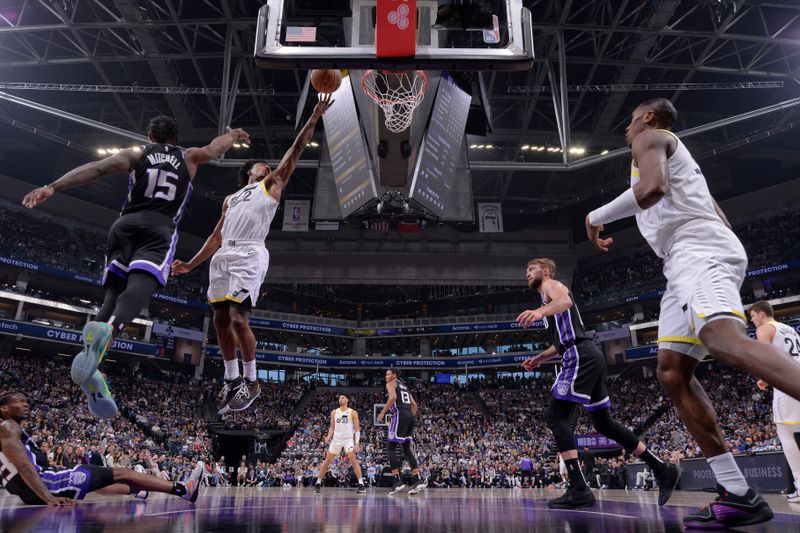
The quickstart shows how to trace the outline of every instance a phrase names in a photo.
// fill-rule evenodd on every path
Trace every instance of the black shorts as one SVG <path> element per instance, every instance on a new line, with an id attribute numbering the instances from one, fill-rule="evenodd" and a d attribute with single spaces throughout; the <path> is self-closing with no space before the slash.
<path id="1" fill-rule="evenodd" d="M 170 218 L 163 214 L 151 211 L 140 211 L 120 216 L 111 227 L 108 237 L 105 271 L 102 284 L 105 285 L 110 273 L 126 279 L 131 271 L 138 270 L 146 272 L 154 276 L 162 286 L 166 285 L 170 272 L 178 239 L 177 227 Z"/>
<path id="2" fill-rule="evenodd" d="M 88 493 L 96 491 L 113 484 L 113 472 L 111 468 L 88 464 L 86 465 L 79 465 L 71 469 L 57 472 L 48 470 L 40 474 L 43 484 L 55 496 L 64 497 L 81 501 Z M 45 504 L 27 484 L 22 480 L 21 476 L 17 475 L 9 481 L 6 487 L 9 493 L 19 496 L 25 504 L 34 505 L 41 505 Z"/>
<path id="3" fill-rule="evenodd" d="M 392 409 L 393 415 L 389 425 L 388 441 L 398 443 L 411 442 L 413 439 L 413 433 L 416 423 L 416 418 L 409 409 Z"/>
<path id="4" fill-rule="evenodd" d="M 604 409 L 611 406 L 606 385 L 607 369 L 606 360 L 599 348 L 590 341 L 584 340 L 565 349 L 562 355 L 562 367 L 552 388 L 554 398 L 582 404 L 589 411 Z"/>

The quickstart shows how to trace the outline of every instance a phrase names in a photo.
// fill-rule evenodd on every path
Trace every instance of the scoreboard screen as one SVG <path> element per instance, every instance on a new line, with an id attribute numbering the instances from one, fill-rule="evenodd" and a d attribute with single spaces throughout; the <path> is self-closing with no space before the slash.
<path id="1" fill-rule="evenodd" d="M 460 189 L 459 179 L 469 180 L 469 174 L 464 161 L 465 130 L 471 99 L 470 95 L 458 87 L 453 79 L 446 73 L 442 73 L 428 128 L 424 136 L 414 172 L 410 196 L 440 218 L 447 219 L 457 195 L 456 189 Z"/>

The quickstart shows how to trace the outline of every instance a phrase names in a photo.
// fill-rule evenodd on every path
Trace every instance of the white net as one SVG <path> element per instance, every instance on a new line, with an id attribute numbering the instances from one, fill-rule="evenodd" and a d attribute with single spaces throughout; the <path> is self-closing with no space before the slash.
<path id="1" fill-rule="evenodd" d="M 393 72 L 374 70 L 367 70 L 362 79 L 362 86 L 365 91 L 383 110 L 387 129 L 395 133 L 405 131 L 411 124 L 414 111 L 424 98 L 428 83 L 427 77 L 422 70 Z"/>

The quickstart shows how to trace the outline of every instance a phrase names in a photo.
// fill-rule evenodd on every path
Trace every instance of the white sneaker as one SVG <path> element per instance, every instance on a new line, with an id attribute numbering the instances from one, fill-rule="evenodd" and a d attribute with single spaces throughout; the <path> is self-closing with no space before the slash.
<path id="1" fill-rule="evenodd" d="M 198 499 L 200 484 L 204 471 L 205 465 L 202 461 L 198 461 L 195 467 L 186 481 L 182 483 L 186 488 L 186 493 L 180 497 L 193 503 Z"/>
<path id="2" fill-rule="evenodd" d="M 796 489 L 794 492 L 788 495 L 787 496 L 787 501 L 790 503 L 800 503 L 800 494 Z"/>

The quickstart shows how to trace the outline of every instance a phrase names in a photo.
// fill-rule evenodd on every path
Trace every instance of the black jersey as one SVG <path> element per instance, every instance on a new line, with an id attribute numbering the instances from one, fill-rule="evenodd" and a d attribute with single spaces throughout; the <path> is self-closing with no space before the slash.
<path id="1" fill-rule="evenodd" d="M 192 189 L 191 180 L 183 153 L 180 148 L 172 145 L 155 143 L 142 146 L 142 154 L 129 176 L 129 193 L 121 211 L 122 215 L 142 211 L 152 211 L 161 213 L 172 219 L 176 225 L 179 221 Z"/>
<path id="2" fill-rule="evenodd" d="M 570 291 L 569 295 L 573 305 L 567 310 L 550 317 L 545 317 L 544 322 L 548 330 L 548 334 L 550 338 L 550 342 L 558 351 L 562 356 L 566 356 L 565 352 L 582 341 L 592 339 L 587 333 L 578 309 Z M 550 303 L 545 301 L 545 304 Z"/>
<path id="3" fill-rule="evenodd" d="M 16 468 L 7 457 L 0 447 L 0 487 L 13 488 L 20 484 L 24 484 Z M 21 434 L 21 440 L 29 460 L 33 463 L 39 473 L 46 470 L 50 467 L 46 456 L 36 445 L 28 434 L 23 430 Z"/>
<path id="4" fill-rule="evenodd" d="M 408 388 L 400 379 L 396 379 L 395 382 L 396 388 L 395 386 L 396 398 L 395 407 L 398 409 L 411 409 L 411 394 Z"/>

